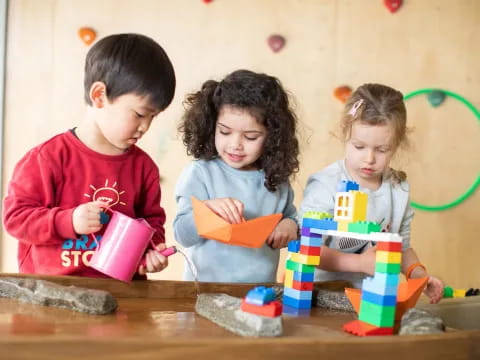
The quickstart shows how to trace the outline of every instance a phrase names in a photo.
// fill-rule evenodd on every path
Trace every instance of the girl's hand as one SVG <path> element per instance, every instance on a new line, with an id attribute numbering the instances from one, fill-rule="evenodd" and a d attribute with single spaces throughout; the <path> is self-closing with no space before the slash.
<path id="1" fill-rule="evenodd" d="M 287 246 L 288 242 L 292 240 L 296 240 L 298 237 L 298 226 L 296 222 L 289 218 L 285 218 L 279 222 L 273 231 L 269 236 L 266 241 L 266 242 L 271 248 L 276 249 L 282 248 Z"/>
<path id="2" fill-rule="evenodd" d="M 435 304 L 437 303 L 442 299 L 443 295 L 444 286 L 443 282 L 439 279 L 433 276 L 429 276 L 428 279 L 426 288 L 424 290 L 424 294 L 429 297 L 430 301 L 431 304 Z"/>
<path id="3" fill-rule="evenodd" d="M 152 273 L 155 272 L 160 272 L 168 266 L 168 257 L 162 256 L 159 251 L 165 250 L 166 246 L 164 243 L 156 245 L 156 250 L 151 249 L 146 252 L 145 259 L 145 265 L 140 265 L 137 272 L 141 275 L 145 275 L 148 272 Z"/>
<path id="4" fill-rule="evenodd" d="M 359 256 L 358 263 L 359 267 L 358 272 L 362 272 L 371 276 L 373 276 L 375 272 L 376 254 L 377 245 L 374 246 L 369 248 L 360 254 L 357 256 Z"/>
<path id="5" fill-rule="evenodd" d="M 216 198 L 218 199 L 205 200 L 203 203 L 226 221 L 232 224 L 236 224 L 241 223 L 243 220 L 244 222 L 243 215 L 244 206 L 242 202 L 236 199 L 230 198 Z"/>
<path id="6" fill-rule="evenodd" d="M 75 233 L 80 235 L 93 233 L 99 231 L 102 227 L 100 220 L 100 211 L 107 206 L 104 202 L 98 201 L 94 201 L 96 202 L 91 202 L 80 205 L 74 209 L 72 217 L 72 222 Z"/>

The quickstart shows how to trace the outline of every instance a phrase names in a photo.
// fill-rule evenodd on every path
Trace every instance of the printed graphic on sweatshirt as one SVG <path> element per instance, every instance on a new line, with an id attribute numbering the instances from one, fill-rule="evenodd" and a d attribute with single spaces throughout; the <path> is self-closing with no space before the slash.
<path id="1" fill-rule="evenodd" d="M 61 265 L 64 267 L 68 267 L 89 266 L 90 261 L 93 254 L 97 246 L 97 242 L 99 243 L 101 240 L 101 235 L 96 235 L 95 237 L 96 241 L 95 242 L 92 235 L 83 235 L 79 238 L 75 239 L 67 239 L 63 242 L 61 256 Z"/>
<path id="2" fill-rule="evenodd" d="M 91 184 L 90 187 L 93 191 L 91 194 L 85 192 L 84 196 L 92 200 L 89 201 L 102 201 L 107 203 L 110 208 L 117 204 L 126 205 L 121 199 L 121 195 L 126 191 L 120 191 L 116 188 L 117 184 L 116 180 L 111 186 L 106 178 L 105 183 L 102 187 L 98 188 Z"/>

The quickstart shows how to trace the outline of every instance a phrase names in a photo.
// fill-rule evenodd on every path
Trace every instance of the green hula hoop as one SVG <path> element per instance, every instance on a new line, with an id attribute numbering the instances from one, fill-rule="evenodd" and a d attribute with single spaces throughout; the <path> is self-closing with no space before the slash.
<path id="1" fill-rule="evenodd" d="M 464 201 L 474 193 L 477 188 L 480 184 L 480 172 L 476 179 L 470 187 L 464 193 L 454 200 L 448 203 L 432 206 L 428 205 L 424 205 L 413 201 L 410 203 L 412 207 L 418 209 L 426 211 L 442 211 L 454 207 L 458 205 Z M 480 111 L 471 103 L 463 97 L 453 92 L 445 90 L 439 89 L 429 88 L 414 91 L 405 95 L 404 98 L 405 101 L 417 95 L 429 93 L 435 91 L 440 91 L 453 98 L 459 101 L 465 105 L 473 112 L 476 117 L 478 122 L 480 123 Z"/>

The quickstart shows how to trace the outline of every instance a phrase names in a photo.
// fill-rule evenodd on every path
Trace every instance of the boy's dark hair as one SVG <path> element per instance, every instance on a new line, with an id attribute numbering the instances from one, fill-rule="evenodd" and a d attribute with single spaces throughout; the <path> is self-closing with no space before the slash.
<path id="1" fill-rule="evenodd" d="M 298 158 L 299 152 L 299 147 L 296 130 L 297 118 L 289 103 L 289 98 L 278 79 L 274 77 L 245 70 L 237 70 L 220 82 L 210 80 L 205 82 L 200 91 L 187 95 L 184 104 L 186 111 L 178 128 L 183 134 L 183 142 L 186 147 L 188 155 L 192 155 L 196 159 L 210 160 L 218 156 L 215 146 L 215 130 L 218 115 L 222 106 L 228 105 L 245 110 L 267 129 L 267 135 L 263 148 L 262 154 L 255 164 L 259 169 L 263 169 L 265 173 L 265 187 L 270 191 L 275 191 L 278 185 L 287 181 L 291 175 L 298 172 L 299 164 Z"/>
<path id="2" fill-rule="evenodd" d="M 131 93 L 141 96 L 148 96 L 151 105 L 160 110 L 164 110 L 172 101 L 174 94 L 176 82 L 173 66 L 166 53 L 161 46 L 149 37 L 138 34 L 116 34 L 105 37 L 92 46 L 87 55 L 85 64 L 84 95 L 86 103 L 92 105 L 89 95 L 91 85 L 98 80 L 106 84 L 107 98 L 111 101 L 124 94 Z"/>

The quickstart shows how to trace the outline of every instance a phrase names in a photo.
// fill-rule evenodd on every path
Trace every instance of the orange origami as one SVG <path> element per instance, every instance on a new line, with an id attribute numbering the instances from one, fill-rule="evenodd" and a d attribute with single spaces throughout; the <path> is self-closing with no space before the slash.
<path id="1" fill-rule="evenodd" d="M 282 217 L 282 213 L 259 217 L 236 224 L 231 224 L 226 221 L 215 213 L 202 202 L 194 197 L 191 197 L 194 219 L 197 229 L 198 234 L 205 238 L 211 239 L 232 245 L 254 248 L 258 248 L 262 246 L 267 238 L 271 233 Z"/>

